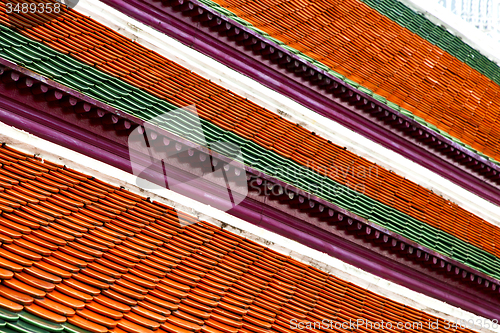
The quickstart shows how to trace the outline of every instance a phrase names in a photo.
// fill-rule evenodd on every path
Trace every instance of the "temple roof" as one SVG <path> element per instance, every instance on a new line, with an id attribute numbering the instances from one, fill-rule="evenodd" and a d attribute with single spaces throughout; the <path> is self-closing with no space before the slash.
<path id="1" fill-rule="evenodd" d="M 232 47 L 249 59 L 253 55 L 282 76 L 311 102 L 321 104 L 324 97 L 352 114 L 365 112 L 367 132 L 358 132 L 379 144 L 389 127 L 402 139 L 392 145 L 406 151 L 401 155 L 431 170 L 428 178 L 391 171 L 391 161 L 381 166 L 377 155 L 348 148 L 303 121 L 313 118 L 288 117 L 286 113 L 247 94 L 240 95 L 215 82 L 207 72 L 184 67 L 160 47 L 149 49 L 141 38 L 131 40 L 107 19 L 64 9 L 62 14 L 5 16 L 5 5 L 0 3 L 0 79 L 2 120 L 53 140 L 128 171 L 131 155 L 187 148 L 183 157 L 147 175 L 154 183 L 170 172 L 185 178 L 206 171 L 197 159 L 209 156 L 219 162 L 235 156 L 234 146 L 241 150 L 246 178 L 241 183 L 255 191 L 232 215 L 302 242 L 380 276 L 489 318 L 498 304 L 500 225 L 493 205 L 478 213 L 478 201 L 434 189 L 432 177 L 438 174 L 483 198 L 498 204 L 499 173 L 495 127 L 499 66 L 449 32 L 396 1 L 288 2 L 191 1 L 173 0 L 164 8 L 189 23 L 213 30 L 222 51 Z M 374 313 L 364 306 L 380 296 L 186 214 L 81 173 L 3 146 L 0 150 L 0 304 L 0 327 L 17 330 L 145 332 L 149 329 L 176 332 L 287 332 L 286 319 L 299 318 L 309 321 L 325 318 L 399 318 L 395 312 Z M 385 298 L 383 304 L 398 310 L 402 318 L 436 318 Z M 155 144 L 133 152 L 129 135 L 136 128 Z M 212 197 L 210 203 L 220 200 L 218 181 L 187 191 Z M 274 80 L 255 67 L 258 83 Z M 414 154 L 426 144 L 436 151 L 425 155 Z M 313 116 L 335 118 L 308 105 Z M 375 272 L 385 263 L 394 270 Z M 348 302 L 343 297 L 363 300 L 358 304 Z M 146 133 L 152 121 L 154 138 Z M 481 307 L 473 301 L 485 295 Z M 48 134 L 51 128 L 65 133 Z M 366 133 L 379 132 L 376 139 Z M 339 126 L 345 126 L 338 112 Z"/>
<path id="2" fill-rule="evenodd" d="M 360 0 L 311 2 L 297 1 L 245 1 L 207 0 L 202 2 L 229 17 L 252 28 L 269 39 L 342 78 L 351 84 L 383 101 L 388 101 L 390 106 L 404 112 L 410 111 L 412 115 L 432 128 L 436 127 L 467 146 L 498 160 L 497 144 L 500 137 L 496 121 L 498 117 L 500 72 L 498 65 L 443 27 L 434 23 L 424 16 L 396 0 L 382 1 Z"/>
<path id="3" fill-rule="evenodd" d="M 4 57 L 128 113 L 147 120 L 179 107 L 194 104 L 202 122 L 203 135 L 208 143 L 220 140 L 233 143 L 241 148 L 245 163 L 307 191 L 423 245 L 496 278 L 500 277 L 496 268 L 500 255 L 496 248 L 500 231 L 499 227 L 484 220 L 434 193 L 335 144 L 239 96 L 126 38 L 91 19 L 72 10 L 47 25 L 31 28 L 26 25 L 18 28 L 27 38 L 6 27 L 1 27 L 0 37 L 3 42 L 0 56 Z M 199 129 L 193 129 L 192 114 L 186 113 L 171 117 L 167 115 L 160 126 L 196 142 L 199 138 Z"/>
<path id="4" fill-rule="evenodd" d="M 303 322 L 320 322 L 324 319 L 342 322 L 360 319 L 372 321 L 424 322 L 423 331 L 428 331 L 425 324 L 439 320 L 435 316 L 391 300 L 240 236 L 167 206 L 66 167 L 33 157 L 4 145 L 0 150 L 2 165 L 0 235 L 2 244 L 0 250 L 0 274 L 3 281 L 0 285 L 0 330 L 30 330 L 37 332 L 152 332 L 257 332 L 292 332 L 290 320 L 294 318 Z M 471 332 L 460 327 L 449 332 Z M 360 331 L 369 333 L 375 331 L 361 326 Z"/>

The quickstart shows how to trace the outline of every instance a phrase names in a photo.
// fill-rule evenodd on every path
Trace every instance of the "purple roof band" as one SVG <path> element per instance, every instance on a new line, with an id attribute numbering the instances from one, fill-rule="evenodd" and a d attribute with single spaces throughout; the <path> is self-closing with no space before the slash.
<path id="1" fill-rule="evenodd" d="M 500 311 L 498 281 L 407 240 L 382 228 L 371 225 L 365 220 L 314 197 L 309 200 L 331 208 L 335 213 L 334 218 L 320 219 L 310 217 L 315 212 L 310 209 L 291 207 L 289 202 L 280 202 L 269 197 L 251 193 L 244 201 L 228 213 L 338 258 L 369 272 L 441 300 L 488 318 L 494 318 Z M 49 92 L 60 86 L 46 79 L 44 90 L 35 80 L 26 88 L 27 78 L 8 71 L 1 78 L 4 83 L 0 83 L 0 121 L 11 125 L 129 172 L 131 168 L 126 136 L 115 127 L 103 126 L 98 118 L 91 118 L 75 111 L 81 101 L 76 100 L 72 112 L 60 105 L 64 101 L 62 92 L 58 101 L 47 102 L 46 97 L 40 90 Z M 214 183 L 207 183 L 197 189 L 185 184 L 183 189 L 192 197 L 214 205 L 227 194 L 226 189 Z M 182 170 L 168 165 L 168 175 L 180 179 L 191 176 L 191 168 Z M 150 169 L 147 178 L 158 183 L 163 183 L 164 173 Z M 371 229 L 373 238 L 380 231 L 378 240 L 382 247 L 371 244 L 361 233 L 367 233 Z M 259 175 L 263 185 L 269 180 L 274 185 L 286 185 L 269 176 Z M 188 142 L 177 137 L 179 143 L 190 146 Z M 335 223 L 340 217 L 344 217 L 344 224 Z M 467 275 L 453 278 L 455 272 Z M 255 170 L 248 168 L 249 174 L 258 174 Z M 143 165 L 148 165 L 151 161 L 144 159 Z M 94 103 L 88 97 L 84 103 Z M 71 88 L 64 91 L 71 96 Z M 134 121 L 133 117 L 128 117 L 129 121 Z M 176 139 L 170 133 L 169 138 Z"/>
<path id="2" fill-rule="evenodd" d="M 390 149 L 395 151 L 466 189 L 496 204 L 500 204 L 500 167 L 486 159 L 406 116 L 394 110 L 352 87 L 346 86 L 343 82 L 261 36 L 252 30 L 232 20 L 226 18 L 219 13 L 196 0 L 188 1 L 179 0 L 164 2 L 149 0 L 102 0 L 107 4 L 128 15 L 164 33 L 273 89 L 326 117 L 335 121 Z M 201 23 L 199 17 L 207 18 L 208 13 L 213 23 L 218 19 L 228 24 L 219 24 L 217 29 L 212 29 L 206 24 Z M 306 74 L 296 75 L 297 68 L 310 67 Z M 190 16 L 197 9 L 197 17 Z"/>

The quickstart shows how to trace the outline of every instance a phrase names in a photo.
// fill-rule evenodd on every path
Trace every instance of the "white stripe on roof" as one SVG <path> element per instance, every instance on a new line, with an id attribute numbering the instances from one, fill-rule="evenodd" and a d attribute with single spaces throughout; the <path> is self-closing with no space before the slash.
<path id="1" fill-rule="evenodd" d="M 293 122 L 297 123 L 336 144 L 347 147 L 348 150 L 400 175 L 405 177 L 464 208 L 492 224 L 500 226 L 500 207 L 457 185 L 443 177 L 399 154 L 376 143 L 353 131 L 307 108 L 287 97 L 195 50 L 160 32 L 132 18 L 97 0 L 80 0 L 75 10 L 88 16 L 124 36 L 129 38 L 200 75 L 225 88 Z"/>

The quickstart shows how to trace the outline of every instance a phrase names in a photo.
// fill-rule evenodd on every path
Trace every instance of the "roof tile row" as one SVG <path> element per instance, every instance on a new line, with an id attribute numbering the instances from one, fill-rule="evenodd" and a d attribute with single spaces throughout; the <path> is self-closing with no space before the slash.
<path id="1" fill-rule="evenodd" d="M 0 251 L 0 331 L 29 329 L 34 332 L 152 332 L 182 332 L 231 333 L 292 332 L 291 319 L 306 322 L 319 322 L 324 319 L 343 322 L 360 318 L 372 321 L 436 321 L 435 317 L 378 295 L 210 224 L 156 202 L 151 203 L 147 199 L 62 166 L 39 160 L 5 146 L 0 149 L 3 163 L 8 160 L 11 173 L 4 178 L 7 185 L 1 192 L 12 211 L 1 210 L 1 219 L 9 226 L 0 228 L 2 239 Z M 45 195 L 44 185 L 49 179 L 53 190 Z M 441 325 L 439 331 L 465 332 L 467 329 L 446 329 Z M 25 185 L 32 185 L 29 180 L 35 181 L 30 193 L 24 193 Z M 361 332 L 372 333 L 372 329 L 361 327 Z M 334 329 L 322 329 L 323 333 L 338 331 Z M 50 202 L 50 209 L 41 205 Z M 22 211 L 28 205 L 31 211 Z M 428 331 L 424 325 L 419 331 Z M 35 201 L 30 207 L 27 200 Z"/>
<path id="2" fill-rule="evenodd" d="M 151 95 L 137 94 L 137 87 L 142 87 L 151 94 L 180 106 L 194 103 L 201 117 L 210 121 L 224 130 L 233 132 L 260 145 L 351 188 L 361 191 L 359 185 L 368 196 L 477 247 L 500 258 L 500 252 L 496 245 L 500 236 L 499 228 L 483 220 L 458 206 L 411 182 L 371 163 L 360 157 L 226 90 L 133 42 L 74 11 L 70 11 L 42 27 L 25 27 L 21 31 L 56 48 L 64 44 L 72 56 L 99 54 L 96 58 L 107 63 L 100 65 L 88 59 L 84 60 L 132 84 L 125 86 L 96 71 L 92 72 L 77 62 L 72 62 L 66 58 L 51 58 L 47 50 L 36 46 L 29 48 L 29 43 L 4 30 L 0 36 L 4 42 L 4 50 L 9 50 L 11 56 L 22 54 L 31 67 L 38 68 L 44 73 L 53 73 L 54 77 L 80 86 L 82 91 L 116 105 L 149 118 L 163 111 Z M 428 239 L 433 232 L 420 225 L 415 227 L 405 222 L 407 226 L 388 225 L 398 233 L 411 228 L 424 235 L 425 246 L 435 247 L 435 239 Z M 462 262 L 475 255 L 455 244 L 453 251 L 460 254 Z M 391 212 L 377 212 L 374 206 L 370 204 L 365 207 L 368 211 L 362 216 L 387 215 Z M 89 200 L 94 198 L 94 192 L 85 191 L 79 194 Z M 126 75 L 116 71 L 124 66 L 134 70 Z M 440 251 L 452 251 L 452 246 L 442 242 Z M 301 188 L 309 188 L 316 181 L 313 176 Z M 0 171 L 0 182 L 10 166 L 6 163 L 4 171 Z M 345 200 L 343 208 L 357 201 L 350 198 Z M 41 195 L 48 196 L 50 183 Z M 480 266 L 483 260 L 481 255 L 474 267 Z M 270 161 L 259 161 L 265 166 Z M 45 203 L 45 207 L 50 210 L 50 203 Z M 256 156 L 262 156 L 261 152 L 255 151 Z M 73 27 L 63 33 L 66 26 Z M 24 193 L 29 193 L 30 189 L 25 187 Z M 31 211 L 31 207 L 25 207 L 24 211 Z M 270 170 L 271 175 L 279 172 Z M 23 20 L 29 20 L 28 14 Z"/>
<path id="3" fill-rule="evenodd" d="M 496 125 L 499 103 L 497 77 L 487 77 L 452 55 L 455 50 L 447 43 L 434 43 L 418 35 L 418 30 L 427 30 L 426 26 L 417 26 L 416 30 L 409 26 L 403 27 L 407 22 L 399 20 L 397 24 L 379 11 L 381 2 L 364 1 L 376 6 L 377 10 L 358 0 L 330 0 L 304 5 L 299 1 L 273 1 L 267 2 L 231 0 L 215 0 L 214 2 L 245 20 L 275 39 L 311 58 L 318 61 L 355 82 L 398 105 L 409 110 L 426 121 L 476 149 L 495 159 L 499 158 L 498 143 L 500 136 Z M 473 60 L 475 51 L 471 49 L 469 55 Z M 397 1 L 391 1 L 390 6 L 398 6 Z"/>

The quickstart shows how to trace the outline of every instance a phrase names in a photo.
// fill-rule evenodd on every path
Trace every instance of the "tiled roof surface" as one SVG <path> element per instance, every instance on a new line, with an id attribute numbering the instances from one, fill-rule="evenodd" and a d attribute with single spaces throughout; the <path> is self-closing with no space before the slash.
<path id="1" fill-rule="evenodd" d="M 477 150 L 497 160 L 499 156 L 500 123 L 498 119 L 500 104 L 500 67 L 441 27 L 434 24 L 396 0 L 373 1 L 347 0 L 330 0 L 314 2 L 272 0 L 268 1 L 213 0 L 223 8 L 222 13 L 231 16 L 233 12 L 240 19 L 244 19 L 269 38 L 282 43 L 287 47 L 321 63 L 350 80 L 398 105 Z"/>
<path id="2" fill-rule="evenodd" d="M 19 27 L 21 32 L 41 41 L 53 48 L 71 55 L 66 56 L 43 45 L 21 36 L 1 26 L 2 49 L 0 55 L 14 61 L 127 112 L 148 119 L 179 106 L 195 103 L 204 125 L 205 135 L 209 142 L 221 139 L 240 144 L 246 163 L 320 196 L 426 246 L 493 276 L 499 277 L 498 264 L 500 256 L 499 243 L 500 229 L 426 189 L 372 163 L 238 96 L 108 29 L 91 19 L 72 11 L 41 27 Z M 198 133 L 192 132 L 190 118 L 182 117 L 163 122 L 163 127 L 184 136 L 191 131 L 189 138 L 195 141 Z M 364 194 L 348 189 L 343 185 L 354 187 L 358 184 L 364 185 Z M 359 170 L 377 170 L 376 176 Z M 98 69 L 82 64 L 83 61 Z M 317 173 L 305 168 L 313 168 Z"/>
<path id="3" fill-rule="evenodd" d="M 66 332 L 183 332 L 232 333 L 291 332 L 289 321 L 294 318 L 303 321 L 337 320 L 342 322 L 361 318 L 372 321 L 436 321 L 435 317 L 390 300 L 205 222 L 168 207 L 65 167 L 37 159 L 4 145 L 0 150 L 2 158 L 0 203 L 0 331 Z"/>

